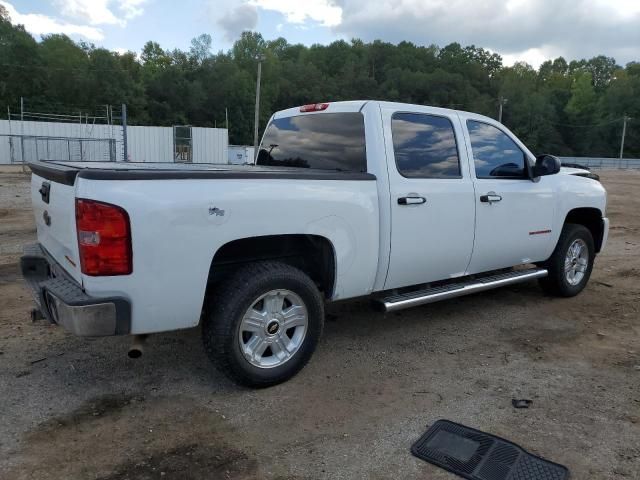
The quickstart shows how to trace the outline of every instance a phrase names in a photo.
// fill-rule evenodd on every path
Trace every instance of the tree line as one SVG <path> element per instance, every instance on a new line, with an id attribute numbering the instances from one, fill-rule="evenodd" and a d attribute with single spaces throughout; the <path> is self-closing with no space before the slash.
<path id="1" fill-rule="evenodd" d="M 129 124 L 223 126 L 228 111 L 230 144 L 252 144 L 257 58 L 263 57 L 262 71 L 260 125 L 262 130 L 273 111 L 313 102 L 361 99 L 376 99 L 446 107 L 476 112 L 496 118 L 503 98 L 503 122 L 536 153 L 544 152 L 570 156 L 618 156 L 624 115 L 632 118 L 628 123 L 625 156 L 640 157 L 640 63 L 632 62 L 622 67 L 612 58 L 601 55 L 590 59 L 568 61 L 561 57 L 545 62 L 536 70 L 524 62 L 505 67 L 499 55 L 473 45 L 421 46 L 408 42 L 393 44 L 381 41 L 366 43 L 358 39 L 308 46 L 288 43 L 283 37 L 267 41 L 257 32 L 244 32 L 228 51 L 213 53 L 211 37 L 205 33 L 194 39 L 189 50 L 165 50 L 156 42 L 148 41 L 139 56 L 132 52 L 118 53 L 83 42 L 75 42 L 63 34 L 46 35 L 38 42 L 20 25 L 14 25 L 0 5 L 0 104 L 15 109 L 20 97 L 26 97 L 31 104 L 47 107 L 81 105 L 127 104 Z"/>

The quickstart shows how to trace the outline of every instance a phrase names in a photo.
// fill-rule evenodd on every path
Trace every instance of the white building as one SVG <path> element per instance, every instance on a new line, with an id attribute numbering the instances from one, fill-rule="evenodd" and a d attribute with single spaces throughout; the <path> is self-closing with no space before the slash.
<path id="1" fill-rule="evenodd" d="M 124 161 L 124 133 L 122 125 L 95 125 L 83 123 L 43 122 L 0 120 L 0 164 L 20 163 L 24 161 L 43 160 L 102 161 Z M 228 148 L 228 130 L 220 128 L 207 128 L 186 126 L 168 127 L 130 126 L 126 130 L 127 144 L 127 160 L 133 162 L 172 162 L 215 163 L 224 164 L 229 163 Z"/>
<path id="2" fill-rule="evenodd" d="M 254 152 L 255 150 L 253 146 L 232 145 L 228 145 L 228 163 L 233 164 L 254 164 Z"/>

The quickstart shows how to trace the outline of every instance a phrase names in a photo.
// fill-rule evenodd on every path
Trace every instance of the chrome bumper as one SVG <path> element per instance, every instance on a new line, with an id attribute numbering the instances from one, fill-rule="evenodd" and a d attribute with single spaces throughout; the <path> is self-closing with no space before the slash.
<path id="1" fill-rule="evenodd" d="M 59 324 L 72 333 L 78 336 L 101 336 L 124 335 L 130 333 L 131 315 L 131 308 L 129 302 L 125 299 L 120 297 L 98 298 L 87 295 L 79 284 L 65 273 L 46 252 L 39 244 L 25 245 L 24 254 L 21 258 L 21 268 L 23 276 L 33 293 L 35 301 L 44 317 L 53 323 Z"/>

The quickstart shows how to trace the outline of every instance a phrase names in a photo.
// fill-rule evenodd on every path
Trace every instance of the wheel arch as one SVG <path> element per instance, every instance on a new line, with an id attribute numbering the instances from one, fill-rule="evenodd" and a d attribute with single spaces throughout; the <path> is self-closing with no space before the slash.
<path id="1" fill-rule="evenodd" d="M 241 265 L 254 262 L 269 261 L 279 261 L 297 268 L 307 274 L 316 284 L 326 298 L 332 298 L 336 285 L 336 253 L 333 243 L 327 237 L 313 234 L 281 234 L 249 237 L 232 240 L 224 244 L 215 251 L 210 265 L 207 286 L 207 294 L 218 283 L 227 276 L 231 274 Z"/>
<path id="2" fill-rule="evenodd" d="M 582 225 L 590 231 L 594 241 L 595 253 L 600 252 L 602 246 L 604 230 L 603 215 L 600 209 L 593 207 L 582 207 L 578 208 L 574 208 L 568 212 L 565 218 L 564 224 L 570 223 Z"/>

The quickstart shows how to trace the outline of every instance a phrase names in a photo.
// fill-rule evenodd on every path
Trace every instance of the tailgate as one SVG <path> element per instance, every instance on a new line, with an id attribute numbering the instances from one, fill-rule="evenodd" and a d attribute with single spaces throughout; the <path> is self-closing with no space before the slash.
<path id="1" fill-rule="evenodd" d="M 75 222 L 75 186 L 68 182 L 62 183 L 55 178 L 45 174 L 41 176 L 35 169 L 31 181 L 31 196 L 37 230 L 38 241 L 41 245 L 55 260 L 61 266 L 80 284 L 81 278 Z"/>

